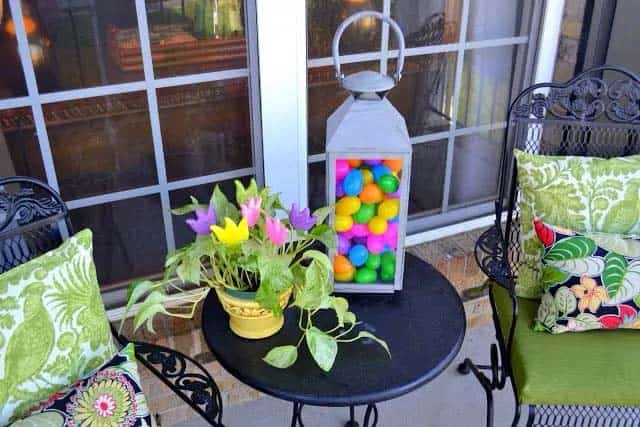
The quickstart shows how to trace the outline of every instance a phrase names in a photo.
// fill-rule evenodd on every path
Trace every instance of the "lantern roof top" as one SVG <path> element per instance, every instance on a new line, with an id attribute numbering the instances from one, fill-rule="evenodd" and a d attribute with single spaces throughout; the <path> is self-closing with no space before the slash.
<path id="1" fill-rule="evenodd" d="M 351 95 L 329 118 L 327 122 L 327 139 L 326 152 L 348 151 L 398 153 L 410 153 L 412 149 L 405 121 L 402 116 L 386 98 L 373 100 L 367 99 L 356 99 Z"/>

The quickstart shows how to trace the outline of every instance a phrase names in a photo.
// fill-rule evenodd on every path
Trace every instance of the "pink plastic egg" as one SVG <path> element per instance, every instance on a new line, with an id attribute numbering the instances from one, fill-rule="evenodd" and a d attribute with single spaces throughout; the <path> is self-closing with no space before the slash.
<path id="1" fill-rule="evenodd" d="M 384 240 L 382 236 L 370 234 L 367 238 L 367 245 L 366 243 L 367 248 L 371 253 L 378 254 L 382 252 L 385 244 Z"/>
<path id="2" fill-rule="evenodd" d="M 367 225 L 363 224 L 356 223 L 352 226 L 351 230 L 353 237 L 366 237 L 369 235 L 369 231 Z"/>
<path id="3" fill-rule="evenodd" d="M 335 171 L 336 179 L 338 180 L 342 180 L 349 172 L 351 168 L 350 167 L 346 159 L 337 159 L 335 163 Z"/>

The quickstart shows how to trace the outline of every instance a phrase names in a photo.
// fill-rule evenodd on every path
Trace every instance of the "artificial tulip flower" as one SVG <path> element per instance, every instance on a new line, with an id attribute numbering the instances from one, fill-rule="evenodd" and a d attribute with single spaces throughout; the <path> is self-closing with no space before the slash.
<path id="1" fill-rule="evenodd" d="M 271 241 L 274 245 L 279 246 L 283 245 L 287 237 L 288 232 L 286 227 L 281 223 L 279 219 L 270 217 L 266 217 L 265 221 L 266 231 L 267 236 Z"/>
<path id="2" fill-rule="evenodd" d="M 197 209 L 195 211 L 196 218 L 190 218 L 185 221 L 194 232 L 200 235 L 208 235 L 210 232 L 210 227 L 216 224 L 216 219 L 217 221 L 215 210 L 213 206 L 209 206 L 207 210 Z"/>
<path id="3" fill-rule="evenodd" d="M 289 212 L 289 220 L 291 225 L 294 229 L 299 230 L 307 231 L 313 227 L 316 222 L 316 218 L 311 215 L 309 209 L 307 208 L 299 210 L 297 204 L 293 203 Z"/>
<path id="4" fill-rule="evenodd" d="M 241 243 L 245 241 L 249 238 L 249 231 L 246 218 L 242 218 L 238 224 L 236 225 L 234 221 L 228 217 L 225 217 L 225 228 L 215 225 L 211 225 L 211 230 L 219 241 L 227 245 L 233 245 Z"/>
<path id="5" fill-rule="evenodd" d="M 249 198 L 246 204 L 242 204 L 240 205 L 242 216 L 246 220 L 249 227 L 253 227 L 258 221 L 260 215 L 260 211 L 261 205 L 262 200 L 260 196 L 255 196 Z"/>

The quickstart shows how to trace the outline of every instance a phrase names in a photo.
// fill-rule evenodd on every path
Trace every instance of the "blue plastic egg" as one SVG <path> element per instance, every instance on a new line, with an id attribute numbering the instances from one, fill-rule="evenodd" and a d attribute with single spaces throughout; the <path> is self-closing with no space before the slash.
<path id="1" fill-rule="evenodd" d="M 390 174 L 392 173 L 391 169 L 388 166 L 381 164 L 377 165 L 375 165 L 371 170 L 373 174 L 374 178 L 374 179 L 377 183 L 381 176 L 385 175 Z"/>
<path id="2" fill-rule="evenodd" d="M 349 196 L 357 196 L 361 192 L 363 185 L 363 178 L 361 173 L 358 169 L 354 169 L 347 174 L 343 181 L 343 189 L 345 194 Z"/>
<path id="3" fill-rule="evenodd" d="M 359 267 L 365 264 L 368 257 L 368 251 L 366 247 L 362 244 L 358 244 L 351 247 L 348 254 L 349 259 L 354 266 Z"/>

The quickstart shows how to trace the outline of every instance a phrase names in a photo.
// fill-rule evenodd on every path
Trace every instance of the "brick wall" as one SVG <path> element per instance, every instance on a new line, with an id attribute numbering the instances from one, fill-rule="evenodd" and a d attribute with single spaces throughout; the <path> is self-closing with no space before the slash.
<path id="1" fill-rule="evenodd" d="M 476 264 L 473 252 L 475 242 L 482 230 L 477 230 L 408 248 L 408 251 L 432 264 L 449 279 L 462 296 L 466 310 L 468 326 L 472 327 L 490 320 L 490 308 L 488 298 L 482 287 L 485 277 Z M 201 312 L 197 311 L 193 320 L 159 317 L 154 321 L 155 335 L 142 329 L 133 334 L 130 320 L 126 321 L 123 331 L 125 335 L 141 341 L 152 342 L 178 350 L 191 356 L 206 367 L 215 379 L 220 389 L 225 407 L 260 397 L 260 393 L 238 382 L 219 365 L 209 351 L 201 333 L 200 322 Z M 189 420 L 199 416 L 153 375 L 140 365 L 144 388 L 147 395 L 151 412 L 158 415 L 160 423 L 165 427 L 178 424 L 188 425 Z"/>

